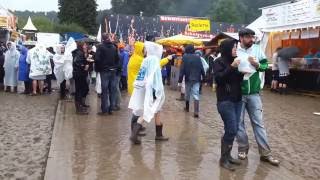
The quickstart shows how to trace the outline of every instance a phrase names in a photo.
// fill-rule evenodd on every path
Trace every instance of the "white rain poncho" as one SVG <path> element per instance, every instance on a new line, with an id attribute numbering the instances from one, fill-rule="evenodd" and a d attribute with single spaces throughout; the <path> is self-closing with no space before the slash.
<path id="1" fill-rule="evenodd" d="M 16 44 L 11 42 L 11 47 L 5 54 L 5 59 L 4 64 L 3 66 L 5 71 L 4 84 L 6 86 L 13 86 L 11 87 L 17 86 L 18 82 L 18 69 L 20 53 L 16 50 Z"/>
<path id="2" fill-rule="evenodd" d="M 35 77 L 40 76 L 44 76 L 52 74 L 52 70 L 50 60 L 53 56 L 46 48 L 45 46 L 41 44 L 37 44 L 35 47 L 30 50 L 29 50 L 27 58 L 27 63 L 30 64 L 30 72 L 29 76 L 32 80 Z"/>
<path id="3" fill-rule="evenodd" d="M 63 55 L 61 52 L 62 45 L 56 47 L 56 53 L 53 58 L 54 63 L 55 65 L 54 69 L 54 73 L 57 79 L 57 83 L 59 84 L 63 82 L 64 80 L 68 80 L 72 78 L 73 67 L 72 64 L 73 59 L 72 55 L 72 51 L 74 51 L 77 47 L 76 43 L 73 38 L 70 38 L 65 46 L 65 52 Z"/>
<path id="4" fill-rule="evenodd" d="M 160 65 L 160 61 L 162 56 L 163 51 L 163 47 L 161 45 L 151 42 L 145 41 L 145 48 L 147 53 L 147 57 L 143 61 L 137 78 L 134 83 L 134 89 L 129 104 L 129 109 L 131 109 L 135 112 L 141 112 L 141 114 L 135 114 L 142 117 L 146 122 L 150 122 L 153 118 L 156 113 L 160 111 L 164 103 L 165 97 L 161 71 Z"/>

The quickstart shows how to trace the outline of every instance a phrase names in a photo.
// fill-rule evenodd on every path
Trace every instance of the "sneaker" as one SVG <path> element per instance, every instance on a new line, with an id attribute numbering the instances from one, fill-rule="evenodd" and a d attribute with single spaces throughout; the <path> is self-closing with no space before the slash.
<path id="1" fill-rule="evenodd" d="M 260 159 L 262 161 L 267 162 L 272 165 L 275 166 L 279 166 L 280 162 L 280 161 L 271 156 L 261 156 Z"/>
<path id="2" fill-rule="evenodd" d="M 245 152 L 239 152 L 238 154 L 238 158 L 241 160 L 243 160 L 247 159 L 247 153 Z"/>

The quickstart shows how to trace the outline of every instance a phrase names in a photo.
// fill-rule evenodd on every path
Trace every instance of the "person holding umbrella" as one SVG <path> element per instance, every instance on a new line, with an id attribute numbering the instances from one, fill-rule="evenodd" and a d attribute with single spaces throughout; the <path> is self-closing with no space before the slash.
<path id="1" fill-rule="evenodd" d="M 278 60 L 279 78 L 279 90 L 280 94 L 287 94 L 287 92 L 289 77 L 290 73 L 289 68 L 289 62 L 292 60 L 290 59 L 296 57 L 299 53 L 299 49 L 296 47 L 286 47 L 288 48 L 284 48 L 278 51 Z"/>

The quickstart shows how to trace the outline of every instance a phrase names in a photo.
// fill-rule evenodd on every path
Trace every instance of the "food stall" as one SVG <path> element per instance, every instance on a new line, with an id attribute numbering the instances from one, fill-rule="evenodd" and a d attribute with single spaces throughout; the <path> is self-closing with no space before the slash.
<path id="1" fill-rule="evenodd" d="M 12 13 L 8 10 L 0 6 L 0 42 L 4 42 L 4 43 L 10 40 L 12 34 L 13 34 L 15 38 L 17 34 L 16 30 L 16 27 L 17 17 Z"/>
<path id="2" fill-rule="evenodd" d="M 202 39 L 190 36 L 180 34 L 174 36 L 157 40 L 156 42 L 162 45 L 168 50 L 175 53 L 175 54 L 179 56 L 174 60 L 174 62 L 171 67 L 171 72 L 170 83 L 171 89 L 177 90 L 178 88 L 178 81 L 179 77 L 180 67 L 182 60 L 182 52 L 183 46 L 192 44 L 193 45 L 197 48 L 202 48 L 204 44 L 204 42 L 207 42 L 211 39 Z"/>
<path id="3" fill-rule="evenodd" d="M 320 91 L 320 58 L 315 54 L 320 52 L 320 40 L 319 36 L 320 30 L 320 0 L 301 0 L 299 1 L 292 1 L 276 5 L 261 8 L 262 12 L 262 16 L 258 18 L 259 23 L 256 27 L 263 33 L 260 43 L 261 47 L 265 50 L 267 57 L 271 60 L 273 54 L 278 47 L 290 47 L 292 46 L 300 48 L 300 52 L 298 56 L 291 59 L 290 82 L 289 86 L 295 90 Z M 314 54 L 310 56 L 312 60 L 304 58 L 312 50 Z M 270 82 L 271 73 L 267 71 L 267 77 L 266 82 Z"/>

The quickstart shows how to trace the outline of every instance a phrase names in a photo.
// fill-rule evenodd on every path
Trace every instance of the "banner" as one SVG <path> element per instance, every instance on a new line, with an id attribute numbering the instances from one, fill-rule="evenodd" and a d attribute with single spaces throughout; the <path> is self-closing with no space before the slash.
<path id="1" fill-rule="evenodd" d="M 190 30 L 195 32 L 204 31 L 211 31 L 210 20 L 204 20 L 196 19 L 192 19 L 189 24 L 190 26 Z"/>
<path id="2" fill-rule="evenodd" d="M 7 29 L 8 25 L 8 21 L 7 17 L 0 17 L 0 27 L 6 27 Z"/>

